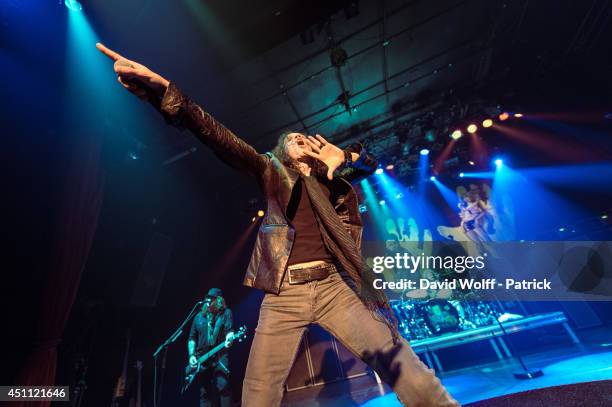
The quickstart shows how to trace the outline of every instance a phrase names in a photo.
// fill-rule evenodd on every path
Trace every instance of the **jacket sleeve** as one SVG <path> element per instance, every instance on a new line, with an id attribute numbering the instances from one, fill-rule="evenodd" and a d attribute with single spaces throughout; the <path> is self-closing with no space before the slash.
<path id="1" fill-rule="evenodd" d="M 167 122 L 179 128 L 187 128 L 204 144 L 213 150 L 218 157 L 227 164 L 243 172 L 256 176 L 260 175 L 265 169 L 269 161 L 268 157 L 263 154 L 259 154 L 253 147 L 238 137 L 180 91 L 174 84 L 170 83 L 161 101 L 159 108 Z"/>
<path id="2" fill-rule="evenodd" d="M 359 155 L 358 159 L 355 161 L 347 163 L 340 173 L 340 176 L 351 182 L 355 182 L 372 174 L 376 169 L 378 165 L 378 161 L 372 155 L 368 154 L 364 146 L 360 143 L 354 143 L 345 148 L 346 153 L 355 153 Z"/>

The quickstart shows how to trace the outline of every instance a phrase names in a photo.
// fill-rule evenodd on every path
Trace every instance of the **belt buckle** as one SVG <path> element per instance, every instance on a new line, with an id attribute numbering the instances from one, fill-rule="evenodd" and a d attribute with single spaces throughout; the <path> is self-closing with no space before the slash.
<path id="1" fill-rule="evenodd" d="M 310 270 L 309 274 L 312 276 L 312 271 L 317 270 L 326 271 L 328 276 L 337 271 L 337 269 L 334 264 L 322 264 L 317 266 L 304 268 L 295 269 L 292 271 L 301 271 Z M 288 277 L 288 281 L 290 285 L 295 284 L 305 283 L 306 282 L 312 281 L 315 279 L 304 279 L 294 280 L 292 277 L 291 269 L 287 269 Z M 316 280 L 321 280 L 320 278 Z"/>
<path id="2" fill-rule="evenodd" d="M 291 270 L 289 270 L 291 269 L 287 270 L 288 276 L 288 281 L 290 285 L 297 284 L 297 282 L 293 281 L 292 276 Z"/>
<path id="3" fill-rule="evenodd" d="M 287 270 L 288 276 L 288 280 L 290 285 L 297 284 L 299 284 L 307 282 L 309 280 L 301 280 L 303 279 L 294 280 L 292 277 L 292 271 L 297 271 L 306 270 L 304 269 L 296 269 L 294 270 Z"/>

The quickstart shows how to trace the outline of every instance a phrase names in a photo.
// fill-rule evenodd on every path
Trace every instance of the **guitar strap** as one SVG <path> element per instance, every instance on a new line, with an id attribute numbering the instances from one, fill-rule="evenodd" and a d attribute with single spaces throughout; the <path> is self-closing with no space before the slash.
<path id="1" fill-rule="evenodd" d="M 214 319 L 215 323 L 214 324 L 214 328 L 212 323 L 213 317 L 210 313 L 207 315 L 208 325 L 208 345 L 213 346 L 216 342 L 222 323 L 222 317 L 220 316 Z"/>

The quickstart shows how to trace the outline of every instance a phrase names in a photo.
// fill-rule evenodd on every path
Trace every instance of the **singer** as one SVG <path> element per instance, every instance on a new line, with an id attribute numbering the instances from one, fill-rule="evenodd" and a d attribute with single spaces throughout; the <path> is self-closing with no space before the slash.
<path id="1" fill-rule="evenodd" d="M 98 43 L 97 48 L 112 60 L 119 83 L 139 98 L 148 100 L 172 125 L 188 129 L 227 164 L 255 178 L 262 189 L 267 202 L 267 208 L 244 281 L 245 285 L 261 289 L 266 292 L 250 354 L 243 385 L 242 406 L 280 406 L 283 395 L 283 387 L 306 327 L 312 323 L 321 325 L 376 371 L 393 389 L 402 403 L 408 406 L 458 406 L 435 376 L 418 358 L 405 340 L 399 337 L 390 313 L 388 302 L 381 291 L 373 290 L 371 282 L 372 274 L 367 270 L 360 253 L 362 225 L 358 209 L 358 198 L 349 181 L 373 172 L 378 164 L 359 143 L 342 150 L 318 134 L 314 137 L 295 132 L 283 133 L 272 151 L 261 154 L 226 128 L 179 90 L 176 85 L 140 64 L 126 58 Z"/>

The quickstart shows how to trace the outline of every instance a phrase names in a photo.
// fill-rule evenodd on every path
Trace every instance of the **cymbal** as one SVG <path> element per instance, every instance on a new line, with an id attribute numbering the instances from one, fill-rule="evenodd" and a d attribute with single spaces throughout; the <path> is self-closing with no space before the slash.
<path id="1" fill-rule="evenodd" d="M 429 294 L 427 290 L 425 289 L 413 289 L 415 290 L 410 290 L 405 293 L 403 297 L 414 299 L 422 299 L 427 298 Z"/>

